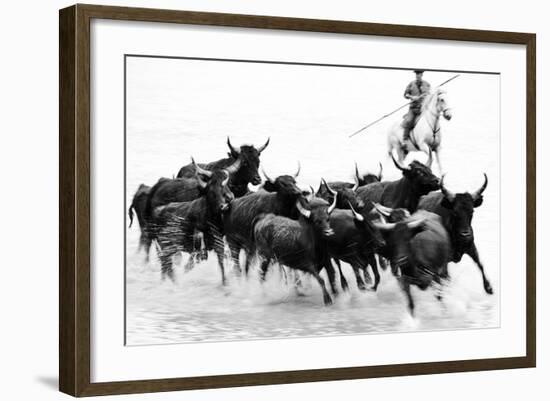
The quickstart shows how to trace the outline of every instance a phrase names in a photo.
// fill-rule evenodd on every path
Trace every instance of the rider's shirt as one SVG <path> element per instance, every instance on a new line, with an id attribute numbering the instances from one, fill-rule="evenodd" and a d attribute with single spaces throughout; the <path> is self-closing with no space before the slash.
<path id="1" fill-rule="evenodd" d="M 412 96 L 418 96 L 430 93 L 431 88 L 430 84 L 426 81 L 422 79 L 420 83 L 416 80 L 414 80 L 408 84 L 404 93 L 404 96 L 407 97 L 407 95 Z M 422 99 L 417 99 L 419 100 L 412 101 L 409 108 L 420 110 L 422 103 Z"/>

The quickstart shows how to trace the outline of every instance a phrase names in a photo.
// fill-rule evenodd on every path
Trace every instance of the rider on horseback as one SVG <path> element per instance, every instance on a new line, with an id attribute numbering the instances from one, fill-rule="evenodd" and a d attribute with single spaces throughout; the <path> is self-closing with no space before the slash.
<path id="1" fill-rule="evenodd" d="M 405 117 L 403 123 L 404 132 L 403 133 L 403 141 L 410 139 L 410 131 L 414 128 L 417 118 L 421 113 L 423 98 L 430 93 L 431 87 L 429 83 L 422 79 L 424 70 L 414 70 L 416 75 L 416 79 L 408 84 L 405 90 L 404 95 L 405 98 L 411 100 L 408 113 Z"/>

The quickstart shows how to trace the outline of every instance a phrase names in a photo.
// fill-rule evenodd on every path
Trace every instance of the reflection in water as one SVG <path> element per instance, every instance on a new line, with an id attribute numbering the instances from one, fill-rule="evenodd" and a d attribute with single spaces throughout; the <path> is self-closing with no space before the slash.
<path id="1" fill-rule="evenodd" d="M 184 274 L 185 257 L 176 269 L 176 282 L 161 281 L 160 267 L 153 250 L 151 264 L 143 264 L 143 254 L 135 254 L 135 248 L 129 251 L 127 289 L 127 337 L 129 345 L 199 341 L 241 340 L 259 338 L 315 336 L 404 331 L 494 327 L 499 324 L 494 310 L 498 297 L 484 295 L 478 271 L 472 263 L 463 263 L 450 266 L 451 284 L 445 288 L 443 302 L 436 301 L 434 290 L 421 291 L 413 290 L 417 306 L 415 320 L 409 316 L 404 297 L 395 279 L 389 271 L 383 272 L 381 284 L 377 292 L 361 292 L 356 288 L 351 267 L 344 265 L 344 272 L 350 284 L 350 291 L 334 298 L 334 305 L 327 307 L 323 305 L 321 292 L 315 280 L 305 279 L 302 294 L 298 294 L 291 285 L 287 284 L 277 268 L 271 268 L 265 283 L 260 282 L 257 272 L 254 268 L 248 278 L 230 273 L 227 287 L 222 286 L 215 256 L 210 253 L 208 261 L 198 265 L 191 271 Z"/>

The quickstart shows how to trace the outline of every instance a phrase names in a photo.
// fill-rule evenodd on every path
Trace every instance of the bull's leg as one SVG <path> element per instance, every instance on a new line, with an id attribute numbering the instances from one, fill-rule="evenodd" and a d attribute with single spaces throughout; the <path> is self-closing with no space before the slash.
<path id="1" fill-rule="evenodd" d="M 340 277 L 340 281 L 341 285 L 343 291 L 349 291 L 349 286 L 345 277 L 342 271 L 340 260 L 336 258 L 331 259 L 336 263 L 339 273 Z"/>
<path id="2" fill-rule="evenodd" d="M 224 248 L 218 244 L 214 246 L 217 257 L 218 263 L 220 270 L 221 275 L 222 285 L 226 285 L 226 280 L 224 266 Z"/>
<path id="3" fill-rule="evenodd" d="M 373 271 L 374 277 L 374 284 L 372 288 L 371 289 L 375 291 L 376 291 L 378 286 L 380 282 L 380 275 L 378 269 L 378 268 L 374 254 L 370 254 L 367 258 L 367 261 L 370 265 Z M 364 271 L 366 272 L 366 265 Z"/>
<path id="4" fill-rule="evenodd" d="M 380 268 L 384 271 L 387 270 L 387 262 L 385 258 L 380 255 L 377 255 L 378 260 L 378 264 Z"/>
<path id="5" fill-rule="evenodd" d="M 187 273 L 192 270 L 195 266 L 195 257 L 193 253 L 190 253 L 187 261 L 184 267 L 184 273 Z"/>
<path id="6" fill-rule="evenodd" d="M 265 277 L 270 264 L 270 259 L 266 258 L 263 258 L 260 267 L 260 279 L 263 283 L 265 281 Z"/>
<path id="7" fill-rule="evenodd" d="M 402 277 L 399 281 L 400 284 L 403 291 L 404 291 L 407 298 L 409 312 L 410 312 L 411 316 L 414 316 L 414 303 L 411 292 L 410 285 L 410 284 L 406 278 Z"/>
<path id="8" fill-rule="evenodd" d="M 483 265 L 480 260 L 478 252 L 474 242 L 466 253 L 471 257 L 478 267 L 482 275 L 484 289 L 487 294 L 493 294 L 493 289 L 490 283 L 485 274 Z"/>
<path id="9" fill-rule="evenodd" d="M 360 270 L 360 266 L 357 263 L 353 262 L 351 263 L 350 263 L 353 269 L 356 280 L 357 286 L 359 290 L 364 291 L 366 290 L 366 285 L 362 278 Z"/>
<path id="10" fill-rule="evenodd" d="M 255 250 L 254 250 L 250 249 L 252 250 L 247 250 L 245 253 L 245 276 L 248 277 L 250 266 L 254 258 L 254 256 Z"/>
<path id="11" fill-rule="evenodd" d="M 332 299 L 326 288 L 325 283 L 323 279 L 319 274 L 318 270 L 316 269 L 314 265 L 313 266 L 312 264 L 308 270 L 316 279 L 321 287 L 323 294 L 324 305 L 331 305 L 332 303 Z"/>
<path id="12" fill-rule="evenodd" d="M 365 282 L 365 284 L 369 284 L 373 282 L 372 278 L 368 270 L 368 265 L 363 263 L 361 263 L 361 269 L 363 273 Z"/>
<path id="13" fill-rule="evenodd" d="M 170 251 L 162 250 L 160 255 L 161 269 L 161 280 L 165 280 L 167 276 L 171 281 L 175 281 L 173 270 L 172 259 L 173 253 Z"/>
<path id="14" fill-rule="evenodd" d="M 231 254 L 231 258 L 233 262 L 233 270 L 239 275 L 241 274 L 240 259 L 240 247 L 235 244 L 229 243 L 229 246 Z"/>
<path id="15" fill-rule="evenodd" d="M 328 259 L 324 262 L 324 266 L 328 276 L 332 294 L 336 296 L 337 294 L 338 296 L 338 290 L 336 284 L 335 271 L 333 266 L 329 258 L 326 258 Z"/>

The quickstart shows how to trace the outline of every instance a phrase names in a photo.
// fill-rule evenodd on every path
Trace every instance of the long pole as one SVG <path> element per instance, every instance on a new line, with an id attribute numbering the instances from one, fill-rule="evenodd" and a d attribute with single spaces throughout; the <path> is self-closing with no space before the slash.
<path id="1" fill-rule="evenodd" d="M 358 134 L 363 131 L 382 120 L 388 117 L 407 106 L 412 102 L 407 102 L 407 103 L 401 106 L 387 114 L 386 114 L 374 121 L 365 126 L 351 134 L 349 137 L 350 138 Z M 455 79 L 461 75 L 457 74 L 452 77 L 437 86 L 438 87 L 440 87 Z"/>

